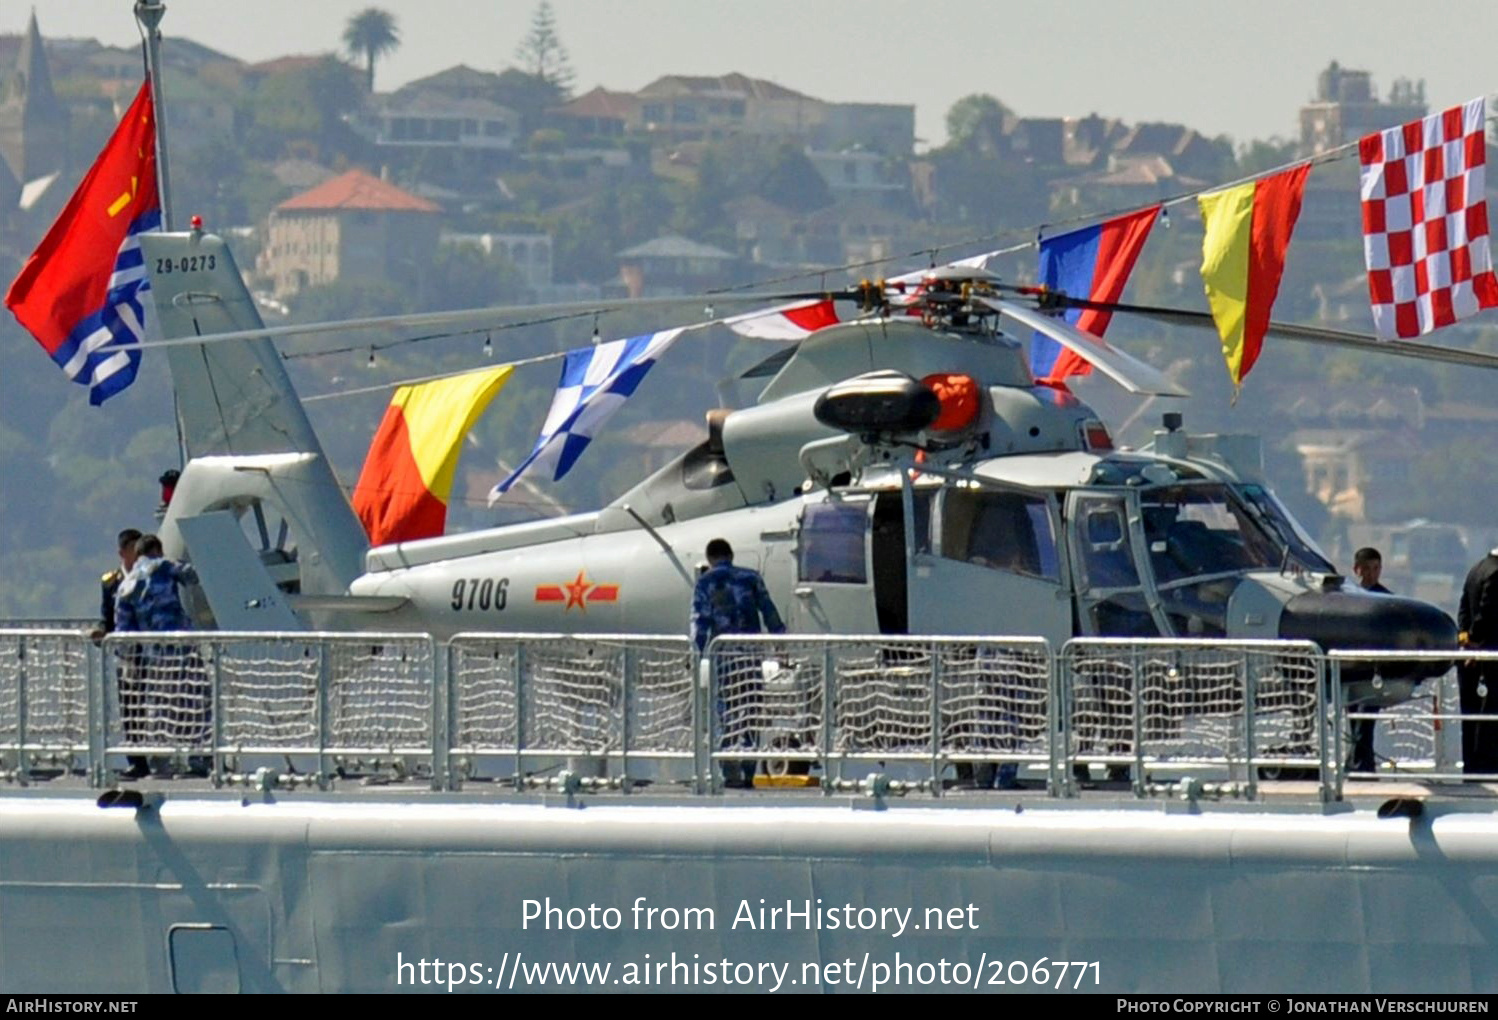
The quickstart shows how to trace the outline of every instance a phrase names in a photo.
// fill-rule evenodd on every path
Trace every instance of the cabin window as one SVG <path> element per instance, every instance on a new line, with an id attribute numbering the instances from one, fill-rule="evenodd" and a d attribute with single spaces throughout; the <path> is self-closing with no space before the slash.
<path id="1" fill-rule="evenodd" d="M 867 503 L 839 503 L 809 505 L 803 514 L 798 552 L 799 579 L 804 582 L 867 584 L 866 536 L 869 525 Z"/>
<path id="2" fill-rule="evenodd" d="M 1121 510 L 1114 505 L 1101 505 L 1088 508 L 1083 517 L 1083 565 L 1087 586 L 1091 590 L 1131 587 L 1138 587 L 1140 582 L 1127 539 L 1126 525 Z"/>
<path id="3" fill-rule="evenodd" d="M 944 496 L 941 517 L 941 555 L 946 558 L 1056 582 L 1060 581 L 1059 557 L 1051 513 L 1046 498 L 1030 494 L 963 489 L 949 489 Z"/>

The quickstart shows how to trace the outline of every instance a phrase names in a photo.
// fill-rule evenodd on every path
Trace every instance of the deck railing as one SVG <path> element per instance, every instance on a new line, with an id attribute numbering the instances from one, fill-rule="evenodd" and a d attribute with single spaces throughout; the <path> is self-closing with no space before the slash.
<path id="1" fill-rule="evenodd" d="M 127 763 L 147 763 L 157 774 L 196 773 L 219 785 L 300 786 L 419 781 L 435 789 L 636 789 L 716 791 L 756 774 L 755 785 L 905 792 L 1016 785 L 1071 797 L 1086 785 L 1115 784 L 1142 796 L 1170 794 L 1257 797 L 1265 780 L 1314 779 L 1317 797 L 1340 800 L 1349 781 L 1477 778 L 1460 770 L 1462 723 L 1498 726 L 1498 715 L 1461 714 L 1453 653 L 1322 651 L 1306 642 L 1083 638 L 1056 649 L 1040 638 L 748 635 L 717 638 L 703 657 L 680 635 L 460 634 L 439 647 L 429 635 L 389 633 L 117 633 L 97 642 L 83 629 L 0 628 L 0 782 L 31 783 L 73 774 L 109 786 Z M 1364 695 L 1417 660 L 1443 664 L 1447 672 L 1421 684 L 1410 701 L 1375 713 L 1347 703 L 1345 680 L 1357 679 Z M 1375 721 L 1373 771 L 1349 773 L 1350 721 Z M 1462 669 L 1490 668 L 1498 681 L 1498 652 L 1461 652 Z"/>

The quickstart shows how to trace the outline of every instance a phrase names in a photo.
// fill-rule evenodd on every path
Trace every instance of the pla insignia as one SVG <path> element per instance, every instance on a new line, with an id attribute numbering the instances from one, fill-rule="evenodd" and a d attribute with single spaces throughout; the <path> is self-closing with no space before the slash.
<path id="1" fill-rule="evenodd" d="M 614 603 L 618 601 L 620 586 L 615 583 L 596 583 L 589 580 L 581 569 L 575 579 L 564 584 L 542 584 L 536 586 L 534 600 L 539 603 L 564 603 L 564 610 L 569 611 L 575 607 L 585 612 L 590 603 Z"/>

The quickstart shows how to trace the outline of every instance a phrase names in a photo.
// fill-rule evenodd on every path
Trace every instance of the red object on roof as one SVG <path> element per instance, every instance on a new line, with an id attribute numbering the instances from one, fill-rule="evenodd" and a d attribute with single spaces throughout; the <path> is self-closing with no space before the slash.
<path id="1" fill-rule="evenodd" d="M 281 211 L 319 211 L 339 209 L 436 213 L 441 211 L 439 206 L 356 168 L 332 178 L 279 204 L 276 208 Z"/>

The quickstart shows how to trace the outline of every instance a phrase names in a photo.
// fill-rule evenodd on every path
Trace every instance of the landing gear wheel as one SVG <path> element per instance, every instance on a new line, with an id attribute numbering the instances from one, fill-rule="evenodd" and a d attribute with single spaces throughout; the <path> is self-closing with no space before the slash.
<path id="1" fill-rule="evenodd" d="M 1273 766 L 1261 766 L 1258 770 L 1258 778 L 1262 781 L 1307 781 L 1314 782 L 1320 779 L 1319 769 L 1312 767 Z"/>
<path id="2" fill-rule="evenodd" d="M 812 762 L 804 760 L 767 757 L 761 764 L 766 775 L 776 778 L 808 775 L 811 770 Z M 774 737 L 769 741 L 769 750 L 774 751 L 800 750 L 801 744 L 797 738 L 783 735 Z"/>

